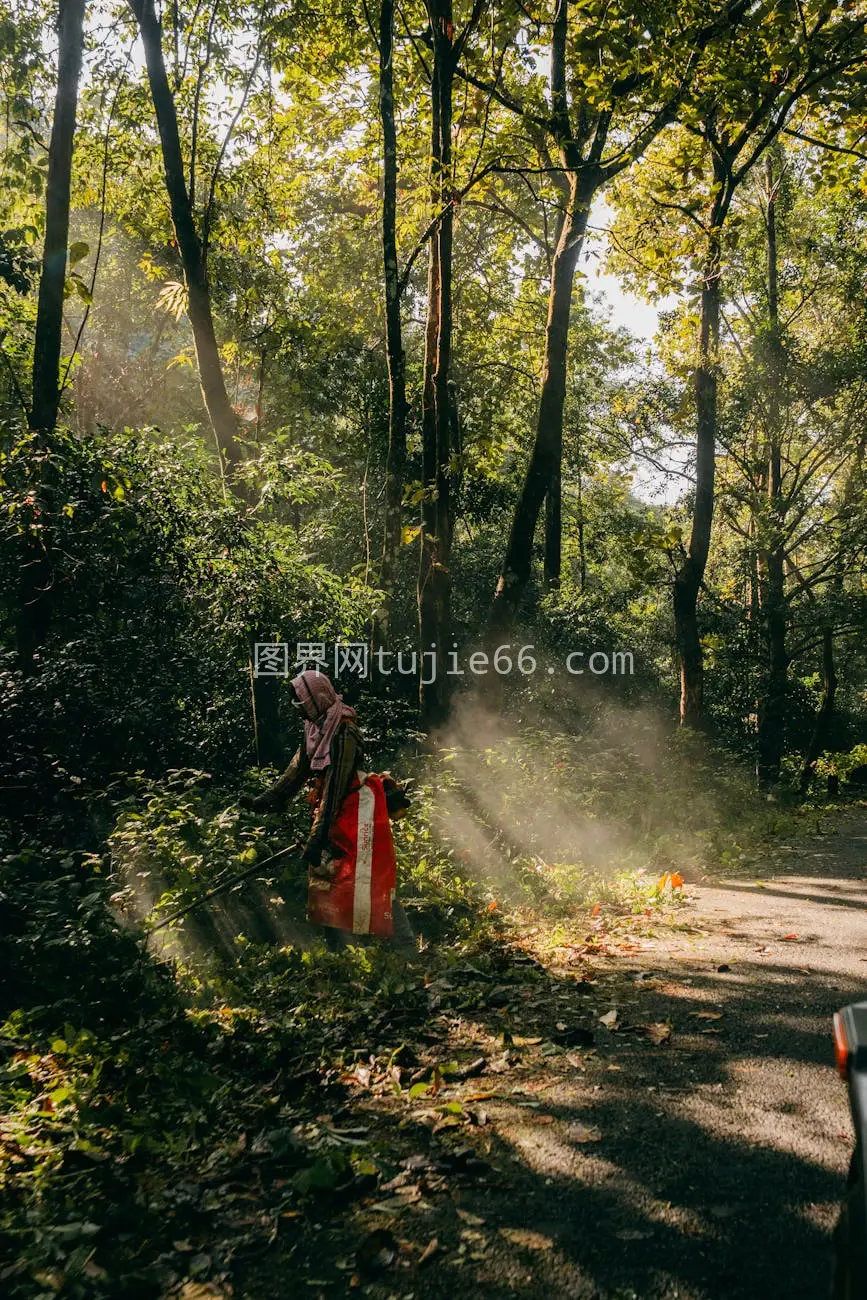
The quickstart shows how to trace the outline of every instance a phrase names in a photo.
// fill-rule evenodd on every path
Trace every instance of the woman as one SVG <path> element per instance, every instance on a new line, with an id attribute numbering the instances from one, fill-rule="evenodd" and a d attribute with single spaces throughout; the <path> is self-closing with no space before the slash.
<path id="1" fill-rule="evenodd" d="M 281 810 L 307 782 L 312 782 L 313 824 L 302 855 L 309 868 L 308 918 L 334 931 L 394 937 L 402 951 L 415 953 L 415 942 L 404 911 L 394 898 L 396 878 L 395 859 L 383 779 L 363 770 L 363 747 L 354 709 L 346 704 L 325 675 L 309 669 L 291 680 L 292 704 L 304 717 L 304 740 L 284 773 L 271 788 L 256 798 L 242 798 L 242 805 L 257 811 Z"/>

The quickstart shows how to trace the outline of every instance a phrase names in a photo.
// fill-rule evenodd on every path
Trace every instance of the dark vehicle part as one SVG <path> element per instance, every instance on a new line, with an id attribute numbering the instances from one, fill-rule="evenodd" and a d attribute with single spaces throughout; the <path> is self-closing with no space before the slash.
<path id="1" fill-rule="evenodd" d="M 867 1171 L 865 1167 L 865 1139 L 867 1135 L 867 1001 L 846 1006 L 834 1016 L 834 1033 L 836 1064 L 841 1077 L 847 1082 L 855 1135 L 855 1147 L 851 1161 L 847 1183 L 847 1191 L 835 1233 L 835 1249 L 836 1255 L 833 1300 L 867 1300 Z"/>

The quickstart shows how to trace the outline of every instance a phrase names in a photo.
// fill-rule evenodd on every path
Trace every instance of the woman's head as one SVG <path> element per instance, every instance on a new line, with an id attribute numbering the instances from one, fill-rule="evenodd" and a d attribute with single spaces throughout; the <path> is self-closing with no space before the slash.
<path id="1" fill-rule="evenodd" d="M 292 702 L 306 720 L 317 723 L 338 701 L 339 697 L 327 676 L 315 670 L 306 670 L 291 680 Z"/>
<path id="2" fill-rule="evenodd" d="M 306 752 L 314 772 L 322 771 L 330 762 L 330 747 L 339 726 L 346 720 L 355 719 L 355 710 L 344 704 L 342 698 L 325 675 L 313 669 L 303 672 L 291 680 L 293 702 L 304 719 Z"/>

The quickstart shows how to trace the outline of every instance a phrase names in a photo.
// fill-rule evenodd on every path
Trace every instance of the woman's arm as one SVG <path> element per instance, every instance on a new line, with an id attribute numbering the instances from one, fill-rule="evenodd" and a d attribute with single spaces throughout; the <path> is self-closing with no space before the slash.
<path id="1" fill-rule="evenodd" d="M 322 791 L 314 817 L 313 825 L 302 858 L 314 865 L 319 865 L 322 854 L 326 849 L 332 826 L 338 814 L 356 771 L 360 756 L 360 748 L 354 728 L 344 725 L 338 728 L 331 745 L 329 766 L 325 771 Z"/>
<path id="2" fill-rule="evenodd" d="M 241 803 L 255 811 L 282 810 L 304 784 L 310 775 L 310 764 L 303 744 L 298 749 L 286 769 L 274 784 L 260 795 L 252 799 L 242 799 Z"/>

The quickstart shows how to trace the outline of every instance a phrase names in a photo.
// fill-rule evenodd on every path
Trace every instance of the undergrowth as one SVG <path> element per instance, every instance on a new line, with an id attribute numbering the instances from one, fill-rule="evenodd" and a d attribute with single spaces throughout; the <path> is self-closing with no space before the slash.
<path id="1" fill-rule="evenodd" d="M 409 965 L 385 945 L 354 943 L 335 953 L 303 925 L 304 877 L 294 854 L 269 868 L 266 859 L 303 836 L 309 815 L 301 802 L 284 816 L 257 816 L 239 809 L 237 794 L 200 771 L 177 771 L 160 781 L 127 776 L 100 798 L 87 794 L 89 826 L 106 825 L 105 841 L 62 848 L 40 840 L 38 826 L 9 829 L 0 900 L 0 960 L 15 976 L 4 985 L 0 1028 L 2 1123 L 0 1280 L 9 1299 L 162 1296 L 204 1280 L 219 1281 L 293 1231 L 317 1196 L 351 1197 L 377 1177 L 369 1152 L 322 1115 L 340 1116 L 347 1094 L 341 1077 L 360 1060 L 392 1061 L 431 1013 L 431 985 L 444 976 L 463 1013 L 484 1007 L 485 988 L 510 977 L 529 918 L 573 918 L 604 908 L 622 917 L 667 905 L 658 876 L 688 862 L 744 852 L 780 826 L 779 817 L 746 797 L 743 780 L 714 757 L 677 754 L 680 740 L 639 747 L 528 731 L 473 755 L 459 745 L 404 766 L 416 775 L 411 812 L 396 830 L 401 896 L 419 937 L 420 961 Z M 187 923 L 148 936 L 153 925 L 221 880 L 261 863 L 263 876 L 194 912 Z M 264 775 L 249 773 L 242 788 L 260 789 Z M 285 941 L 300 926 L 300 942 Z"/>

